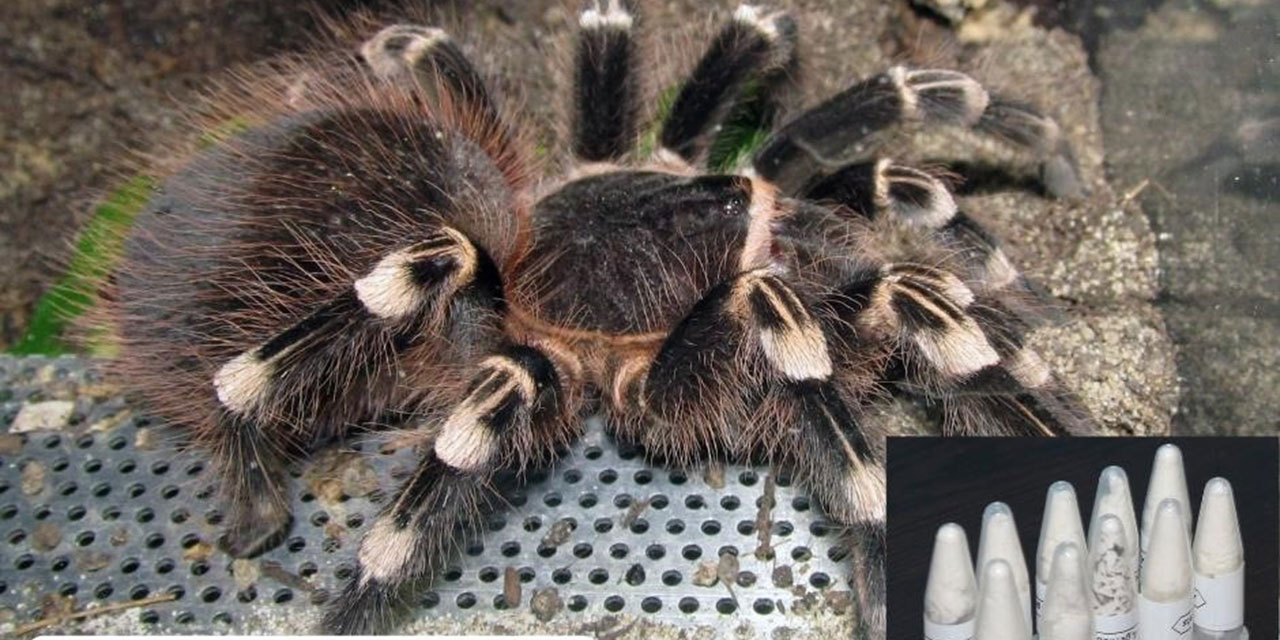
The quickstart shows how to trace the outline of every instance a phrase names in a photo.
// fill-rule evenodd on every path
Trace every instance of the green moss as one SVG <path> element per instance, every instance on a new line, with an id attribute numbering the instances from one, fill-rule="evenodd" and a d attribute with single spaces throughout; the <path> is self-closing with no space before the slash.
<path id="1" fill-rule="evenodd" d="M 11 353 L 56 355 L 70 350 L 65 334 L 70 322 L 93 307 L 98 284 L 114 263 L 121 249 L 121 240 L 135 216 L 148 201 L 153 187 L 153 179 L 139 174 L 130 180 L 97 208 L 79 235 L 67 271 L 38 301 L 25 334 L 11 349 Z"/>

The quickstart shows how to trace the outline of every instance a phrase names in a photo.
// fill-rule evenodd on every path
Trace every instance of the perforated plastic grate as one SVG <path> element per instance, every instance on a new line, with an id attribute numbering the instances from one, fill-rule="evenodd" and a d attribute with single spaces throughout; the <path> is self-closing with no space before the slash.
<path id="1" fill-rule="evenodd" d="M 245 628 L 244 609 L 266 605 L 313 614 L 351 571 L 354 548 L 398 475 L 411 468 L 411 452 L 329 452 L 295 474 L 295 524 L 284 545 L 252 561 L 234 561 L 214 547 L 222 517 L 202 462 L 193 455 L 177 456 L 156 440 L 155 430 L 79 359 L 0 358 L 0 423 L 12 430 L 21 411 L 23 424 L 38 416 L 61 428 L 0 435 L 0 623 L 22 625 L 55 610 L 130 601 L 170 592 L 178 599 L 130 611 L 145 629 L 188 632 L 273 631 Z M 836 528 L 818 514 L 805 493 L 764 469 L 727 466 L 721 480 L 715 471 L 692 474 L 649 467 L 633 448 L 618 447 L 593 420 L 586 437 L 552 470 L 535 474 L 526 486 L 505 491 L 512 508 L 490 517 L 485 533 L 468 545 L 419 602 L 422 618 L 478 616 L 500 623 L 511 609 L 530 608 L 543 619 L 594 618 L 611 615 L 647 618 L 675 628 L 747 626 L 765 638 L 778 628 L 804 629 L 815 610 L 838 619 L 852 616 L 848 562 Z M 758 522 L 770 527 L 771 554 L 762 545 Z M 775 494 L 771 515 L 759 515 L 768 492 Z M 506 596 L 521 598 L 514 608 Z"/>

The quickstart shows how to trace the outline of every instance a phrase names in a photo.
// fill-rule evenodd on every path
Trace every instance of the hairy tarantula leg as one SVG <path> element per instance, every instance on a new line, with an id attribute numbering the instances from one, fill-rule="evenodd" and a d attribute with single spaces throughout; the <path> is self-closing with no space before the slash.
<path id="1" fill-rule="evenodd" d="M 841 291 L 841 297 L 857 311 L 856 323 L 869 334 L 883 332 L 898 340 L 908 384 L 927 395 L 944 395 L 948 400 L 944 426 L 945 432 L 1020 435 L 1075 435 L 1092 431 L 1089 418 L 1073 409 L 1067 395 L 1054 383 L 1051 372 L 1037 354 L 1022 343 L 1021 329 L 1011 314 L 996 311 L 995 302 L 975 301 L 974 292 L 955 275 L 940 269 L 918 264 L 886 264 L 879 274 L 850 284 Z"/>
<path id="2" fill-rule="evenodd" d="M 856 84 L 806 112 L 771 135 L 754 157 L 753 170 L 792 193 L 805 189 L 812 175 L 823 175 L 874 153 L 864 141 L 869 135 L 898 123 L 915 121 L 966 126 L 1040 155 L 1046 188 L 1058 197 L 1075 197 L 1083 191 L 1070 147 L 1053 120 L 1022 104 L 992 96 L 970 76 L 951 70 L 918 70 L 896 67 Z"/>
<path id="3" fill-rule="evenodd" d="M 289 482 L 283 471 L 284 463 L 305 447 L 287 441 L 289 430 L 277 427 L 288 422 L 288 404 L 298 393 L 301 376 L 294 374 L 340 326 L 373 321 L 383 323 L 393 334 L 392 345 L 408 345 L 421 330 L 423 321 L 430 327 L 438 323 L 448 301 L 463 301 L 457 292 L 474 290 L 484 306 L 491 306 L 501 292 L 488 259 L 459 232 L 442 227 L 425 239 L 388 255 L 348 289 L 272 337 L 224 363 L 213 376 L 213 387 L 222 409 L 212 447 L 219 457 L 226 501 L 232 508 L 222 545 L 235 557 L 252 555 L 270 547 L 287 528 L 290 517 L 284 486 Z"/>
<path id="4" fill-rule="evenodd" d="M 579 16 L 580 30 L 577 43 L 575 79 L 575 98 L 572 142 L 574 154 L 582 160 L 593 162 L 615 160 L 630 152 L 636 139 L 640 89 L 636 66 L 637 47 L 631 32 L 637 21 L 631 0 L 589 0 Z"/>
<path id="5" fill-rule="evenodd" d="M 705 145 L 704 137 L 723 119 L 747 84 L 757 80 L 763 83 L 765 74 L 785 68 L 793 60 L 797 35 L 796 22 L 786 13 L 760 5 L 742 4 L 736 10 L 731 20 L 720 29 L 677 96 L 660 133 L 659 157 L 673 155 L 690 164 L 696 160 Z"/>
<path id="6" fill-rule="evenodd" d="M 521 468 L 544 452 L 566 444 L 576 433 L 573 423 L 576 408 L 570 391 L 572 368 L 559 369 L 547 352 L 529 346 L 509 345 L 482 361 L 463 398 L 444 421 L 436 439 L 413 473 L 370 527 L 358 551 L 356 571 L 325 615 L 324 627 L 331 633 L 377 633 L 390 622 L 404 587 L 437 571 L 456 544 L 459 530 L 474 527 L 478 518 L 499 498 L 489 484 L 496 469 Z"/>
<path id="7" fill-rule="evenodd" d="M 488 122 L 497 122 L 499 113 L 485 82 L 456 43 L 442 29 L 409 24 L 398 24 L 384 28 L 360 46 L 361 56 L 377 76 L 392 82 L 416 81 L 429 89 L 441 84 L 456 98 L 480 113 Z"/>
<path id="8" fill-rule="evenodd" d="M 982 292 L 1006 290 L 1012 287 L 1033 297 L 1039 294 L 1022 274 L 1015 268 L 1001 248 L 999 241 L 976 221 L 959 208 L 951 192 L 939 178 L 921 169 L 895 163 L 886 157 L 872 162 L 849 165 L 822 179 L 803 192 L 806 199 L 833 202 L 845 206 L 854 213 L 870 218 L 887 217 L 902 224 L 928 230 L 943 244 L 957 253 L 967 272 L 967 281 L 971 282 Z"/>

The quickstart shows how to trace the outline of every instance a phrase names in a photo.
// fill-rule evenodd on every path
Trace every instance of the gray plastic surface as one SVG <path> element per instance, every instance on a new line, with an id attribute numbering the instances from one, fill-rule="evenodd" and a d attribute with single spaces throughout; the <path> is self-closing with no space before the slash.
<path id="1" fill-rule="evenodd" d="M 16 626 L 41 618 L 52 593 L 67 597 L 75 609 L 168 593 L 180 594 L 179 599 L 130 611 L 144 629 L 187 633 L 273 630 L 243 628 L 240 611 L 267 603 L 286 610 L 313 609 L 337 590 L 380 499 L 396 486 L 392 476 L 411 467 L 411 452 L 381 455 L 368 443 L 334 482 L 347 482 L 362 469 L 374 469 L 380 488 L 366 496 L 316 496 L 313 483 L 294 480 L 295 524 L 284 544 L 252 562 L 238 564 L 215 547 L 221 516 L 208 473 L 196 454 L 177 454 L 151 436 L 156 431 L 79 359 L 0 358 L 0 425 L 9 430 L 22 405 L 60 399 L 75 403 L 66 427 L 7 436 L 0 458 L 0 610 Z M 535 592 L 554 587 L 563 603 L 556 617 L 646 616 L 677 628 L 749 626 L 765 638 L 774 627 L 805 627 L 795 611 L 836 603 L 835 614 L 852 616 L 848 565 L 837 528 L 821 517 L 805 492 L 779 477 L 771 517 L 773 558 L 758 557 L 757 517 L 769 470 L 731 465 L 724 468 L 722 489 L 709 486 L 701 470 L 688 474 L 651 467 L 633 449 L 619 448 L 593 419 L 585 436 L 554 469 L 535 474 L 524 488 L 505 491 L 512 507 L 491 517 L 483 535 L 465 547 L 432 589 L 421 593 L 417 615 L 426 618 L 463 614 L 501 620 L 509 608 L 504 598 L 504 573 L 513 567 L 520 583 L 521 608 L 528 608 Z M 700 567 L 704 578 L 723 554 L 736 554 L 740 570 L 733 584 L 695 585 Z M 43 466 L 43 487 L 36 486 L 31 464 Z"/>

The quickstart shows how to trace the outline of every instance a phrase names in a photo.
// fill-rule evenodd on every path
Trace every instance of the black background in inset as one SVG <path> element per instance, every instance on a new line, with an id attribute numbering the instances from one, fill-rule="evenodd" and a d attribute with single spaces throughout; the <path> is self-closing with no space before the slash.
<path id="1" fill-rule="evenodd" d="M 1120 465 L 1128 474 L 1139 523 L 1155 452 L 1160 445 L 1170 441 L 1182 448 L 1193 512 L 1197 516 L 1205 482 L 1218 475 L 1228 479 L 1233 486 L 1246 554 L 1246 623 L 1253 638 L 1277 638 L 1277 512 L 1279 479 L 1276 438 L 1087 438 L 1063 439 L 1005 438 L 895 438 L 888 439 L 888 503 L 887 522 L 888 638 L 908 640 L 921 637 L 924 591 L 934 536 L 940 525 L 954 521 L 965 528 L 972 554 L 976 557 L 982 512 L 989 502 L 1004 501 L 1012 508 L 1033 581 L 1034 559 L 1047 489 L 1053 481 L 1064 480 L 1074 484 L 1086 530 L 1100 471 L 1110 464 Z"/>

